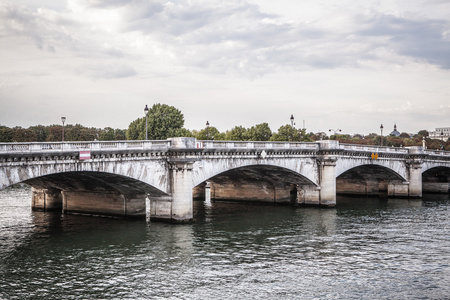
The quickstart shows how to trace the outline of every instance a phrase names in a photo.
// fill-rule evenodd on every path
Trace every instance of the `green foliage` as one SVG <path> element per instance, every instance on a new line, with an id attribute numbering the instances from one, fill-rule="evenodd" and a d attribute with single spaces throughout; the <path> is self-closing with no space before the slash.
<path id="1" fill-rule="evenodd" d="M 67 141 L 94 141 L 94 140 L 98 139 L 98 130 L 95 128 L 88 128 L 78 124 L 74 125 L 69 125 L 65 126 L 65 136 L 64 140 Z"/>
<path id="2" fill-rule="evenodd" d="M 176 129 L 172 136 L 173 137 L 194 137 L 193 133 L 189 130 L 184 128 L 178 128 L 180 129 Z"/>
<path id="3" fill-rule="evenodd" d="M 116 140 L 116 137 L 114 129 L 110 127 L 107 127 L 102 130 L 101 131 L 99 135 L 99 140 L 102 141 L 109 141 Z"/>
<path id="4" fill-rule="evenodd" d="M 225 134 L 225 138 L 226 140 L 235 141 L 244 141 L 248 140 L 248 134 L 247 129 L 242 126 L 236 126 L 233 128 Z"/>
<path id="5" fill-rule="evenodd" d="M 198 141 L 199 140 L 225 140 L 225 134 L 221 134 L 218 130 L 218 129 L 212 126 L 208 127 L 199 131 L 196 137 Z"/>
<path id="6" fill-rule="evenodd" d="M 272 135 L 272 132 L 268 124 L 269 123 L 262 123 L 251 127 L 247 132 L 248 140 L 253 141 L 269 141 Z"/>
<path id="7" fill-rule="evenodd" d="M 126 130 L 120 129 L 116 129 L 114 130 L 115 134 L 115 140 L 126 140 Z"/>
<path id="8" fill-rule="evenodd" d="M 44 142 L 46 141 L 49 134 L 49 130 L 48 126 L 38 125 L 36 126 L 32 126 L 28 128 L 33 131 L 35 133 L 37 142 Z"/>
<path id="9" fill-rule="evenodd" d="M 142 140 L 146 138 L 146 128 L 147 128 L 149 140 L 164 140 L 168 138 L 177 136 L 177 133 L 188 134 L 188 130 L 180 131 L 184 125 L 184 116 L 179 110 L 172 106 L 157 103 L 153 105 L 149 110 L 147 114 L 147 126 L 145 116 L 130 123 L 126 135 L 127 139 L 132 140 Z"/>
<path id="10" fill-rule="evenodd" d="M 13 142 L 14 129 L 4 126 L 0 126 L 0 142 L 4 142 L 5 143 L 9 142 Z"/>
<path id="11" fill-rule="evenodd" d="M 290 125 L 286 124 L 288 125 L 281 126 L 278 130 L 278 132 L 273 134 L 270 139 L 272 141 L 300 141 L 301 134 L 300 134 L 299 130 L 298 130 Z"/>
<path id="12" fill-rule="evenodd" d="M 403 132 L 398 136 L 401 138 L 410 138 L 410 135 L 408 133 L 404 132 Z"/>
<path id="13" fill-rule="evenodd" d="M 32 142 L 37 140 L 37 136 L 36 136 L 35 132 L 29 129 L 25 129 L 20 127 L 15 127 L 14 130 L 13 137 L 13 141 L 16 142 Z"/>
<path id="14" fill-rule="evenodd" d="M 146 138 L 145 137 L 145 118 L 140 118 L 135 120 L 130 123 L 128 128 L 126 132 L 126 139 L 129 140 L 136 140 L 140 139 L 140 138 L 140 135 L 142 131 L 142 126 L 144 131 L 143 135 L 144 134 L 142 139 Z"/>
<path id="15" fill-rule="evenodd" d="M 418 133 L 418 135 L 423 137 L 427 137 L 429 136 L 429 132 L 426 130 L 420 130 Z"/>
<path id="16" fill-rule="evenodd" d="M 51 142 L 62 141 L 62 126 L 60 125 L 50 125 L 48 128 L 48 132 L 49 132 L 46 140 L 47 142 Z"/>

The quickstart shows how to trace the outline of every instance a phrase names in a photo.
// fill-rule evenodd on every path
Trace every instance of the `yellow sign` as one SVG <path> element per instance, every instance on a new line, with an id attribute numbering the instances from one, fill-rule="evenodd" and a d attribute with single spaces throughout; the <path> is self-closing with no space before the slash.
<path id="1" fill-rule="evenodd" d="M 371 158 L 374 160 L 378 159 L 378 154 L 376 153 L 372 153 Z"/>

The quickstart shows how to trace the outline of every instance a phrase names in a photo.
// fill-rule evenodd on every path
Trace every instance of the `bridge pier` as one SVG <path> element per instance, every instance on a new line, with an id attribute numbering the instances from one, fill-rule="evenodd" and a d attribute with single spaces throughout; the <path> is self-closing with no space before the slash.
<path id="1" fill-rule="evenodd" d="M 62 191 L 62 212 L 68 214 L 83 214 L 96 215 L 113 216 L 130 218 L 145 218 L 146 214 L 146 194 L 130 195 L 126 195 L 119 193 L 102 191 L 102 192 L 70 191 Z"/>
<path id="2" fill-rule="evenodd" d="M 422 163 L 420 162 L 409 163 L 409 191 L 408 196 L 410 197 L 417 198 L 421 198 L 422 196 Z"/>
<path id="3" fill-rule="evenodd" d="M 61 210 L 62 206 L 62 197 L 61 190 L 57 189 L 50 188 L 46 189 L 42 189 L 32 188 L 32 209 L 35 210 L 52 211 L 57 210 Z"/>
<path id="4" fill-rule="evenodd" d="M 299 205 L 315 206 L 319 206 L 320 204 L 320 188 L 315 186 L 300 186 L 297 192 L 297 200 Z"/>
<path id="5" fill-rule="evenodd" d="M 194 161 L 171 161 L 169 165 L 169 169 L 171 180 L 171 206 L 170 221 L 174 223 L 182 223 L 191 221 L 193 217 L 193 200 L 192 181 L 193 165 Z M 154 216 L 157 218 L 161 219 L 161 216 Z"/>
<path id="6" fill-rule="evenodd" d="M 331 207 L 336 205 L 336 162 L 337 158 L 333 157 L 324 157 L 319 160 L 319 169 L 320 189 L 319 206 L 326 206 Z"/>

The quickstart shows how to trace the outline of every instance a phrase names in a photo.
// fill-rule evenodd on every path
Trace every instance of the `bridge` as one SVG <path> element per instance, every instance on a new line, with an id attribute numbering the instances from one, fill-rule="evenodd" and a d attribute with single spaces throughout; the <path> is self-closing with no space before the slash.
<path id="1" fill-rule="evenodd" d="M 32 208 L 39 210 L 61 210 L 65 213 L 75 213 L 129 217 L 144 217 L 149 209 L 151 220 L 182 222 L 191 220 L 193 216 L 193 198 L 278 203 L 288 203 L 295 205 L 336 206 L 336 194 L 371 195 L 420 198 L 423 192 L 449 193 L 450 173 L 450 152 L 429 150 L 419 147 L 394 148 L 390 147 L 341 144 L 337 141 L 327 140 L 310 143 L 283 142 L 198 141 L 194 138 L 174 138 L 161 141 L 112 141 L 33 143 L 0 143 L 0 189 L 19 183 L 24 183 L 32 186 Z M 146 208 L 147 198 L 151 206 Z"/>

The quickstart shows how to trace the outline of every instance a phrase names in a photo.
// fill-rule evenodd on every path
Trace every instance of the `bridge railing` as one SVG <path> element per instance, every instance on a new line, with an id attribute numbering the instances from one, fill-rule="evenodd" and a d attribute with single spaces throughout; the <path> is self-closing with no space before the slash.
<path id="1" fill-rule="evenodd" d="M 361 144 L 339 144 L 340 149 L 350 151 L 360 151 L 378 153 L 382 152 L 385 153 L 399 153 L 406 154 L 410 151 L 406 148 L 391 147 L 383 146 L 359 145 Z"/>
<path id="2" fill-rule="evenodd" d="M 210 149 L 315 149 L 319 150 L 319 144 L 311 142 L 307 143 L 297 142 L 282 142 L 248 141 L 211 141 L 201 141 L 203 148 Z"/>
<path id="3" fill-rule="evenodd" d="M 57 142 L 35 143 L 0 143 L 0 154 L 13 153 L 35 153 L 70 152 L 84 150 L 93 150 L 91 151 L 100 150 L 108 151 L 127 150 L 143 150 L 166 149 L 170 148 L 171 142 L 166 140 L 159 140 L 157 141 L 100 141 L 78 142 Z"/>
<path id="4" fill-rule="evenodd" d="M 435 155 L 439 155 L 438 156 L 450 157 L 450 151 L 436 150 L 425 150 L 424 153 L 431 155 L 437 156 Z"/>

